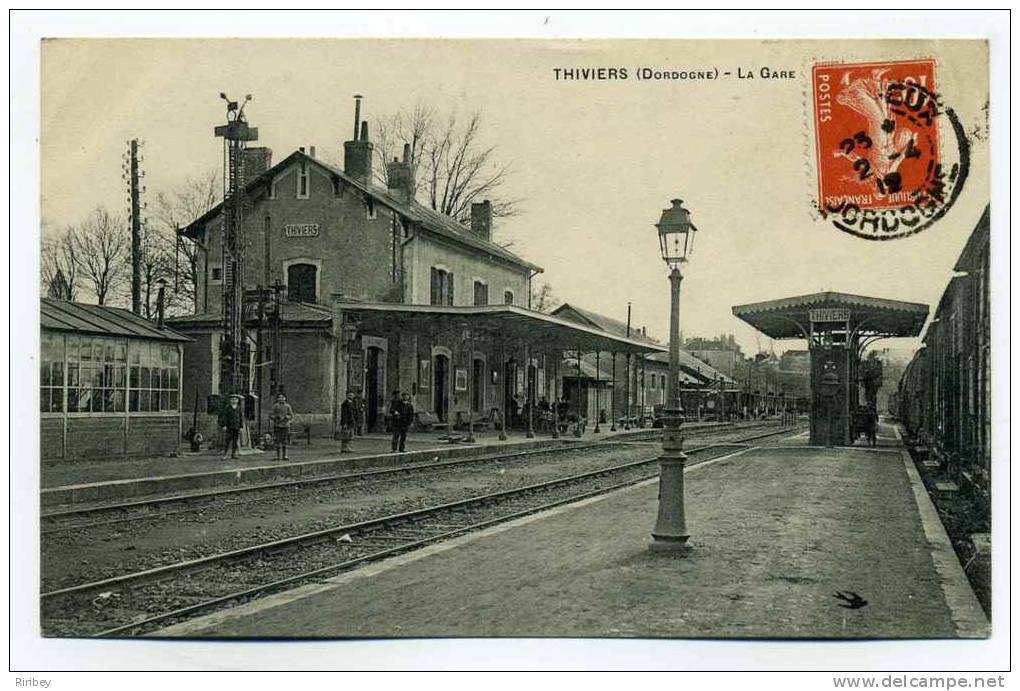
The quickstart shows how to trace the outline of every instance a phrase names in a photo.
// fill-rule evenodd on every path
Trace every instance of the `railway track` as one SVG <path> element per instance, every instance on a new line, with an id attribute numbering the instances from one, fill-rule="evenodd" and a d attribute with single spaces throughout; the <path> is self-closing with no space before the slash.
<path id="1" fill-rule="evenodd" d="M 381 559 L 503 522 L 621 488 L 657 476 L 657 456 L 512 489 L 307 533 L 248 547 L 47 592 L 41 595 L 43 628 L 46 635 L 104 637 L 123 637 L 142 634 L 205 612 L 257 598 L 305 583 L 329 577 L 364 563 Z M 735 440 L 708 444 L 688 451 L 690 467 L 748 448 L 748 443 L 797 431 L 797 427 L 770 431 Z"/>
<path id="2" fill-rule="evenodd" d="M 44 536 L 138 521 L 155 520 L 216 508 L 273 500 L 288 492 L 316 486 L 346 485 L 392 479 L 411 474 L 453 469 L 478 464 L 521 460 L 536 456 L 574 452 L 585 449 L 616 444 L 646 444 L 655 442 L 651 440 L 632 441 L 613 438 L 577 444 L 566 444 L 562 447 L 525 450 L 414 464 L 346 473 L 333 474 L 251 485 L 145 498 L 123 502 L 60 509 L 41 513 L 41 534 Z M 733 429 L 708 429 L 690 434 L 694 438 L 739 434 L 761 427 L 773 427 L 772 423 Z"/>

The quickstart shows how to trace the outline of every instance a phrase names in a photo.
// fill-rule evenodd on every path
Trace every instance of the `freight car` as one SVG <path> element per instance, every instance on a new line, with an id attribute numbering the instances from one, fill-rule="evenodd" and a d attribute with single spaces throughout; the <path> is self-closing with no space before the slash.
<path id="1" fill-rule="evenodd" d="M 987 523 L 990 500 L 991 467 L 990 312 L 989 289 L 989 210 L 987 206 L 954 267 L 957 274 L 948 284 L 923 338 L 923 343 L 902 375 L 895 398 L 897 408 L 894 414 L 905 430 L 907 442 L 920 454 L 937 462 L 940 479 L 955 484 L 976 500 L 975 509 L 984 514 L 981 522 Z"/>

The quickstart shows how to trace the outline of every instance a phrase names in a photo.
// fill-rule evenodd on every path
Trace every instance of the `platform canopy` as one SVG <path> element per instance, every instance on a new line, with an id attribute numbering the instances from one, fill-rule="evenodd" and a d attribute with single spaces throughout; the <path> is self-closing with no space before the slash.
<path id="1" fill-rule="evenodd" d="M 525 344 L 533 347 L 586 353 L 599 352 L 613 352 L 624 354 L 663 352 L 667 350 L 667 346 L 617 335 L 544 313 L 512 305 L 454 306 L 378 303 L 341 302 L 336 304 L 345 321 L 350 320 L 370 331 L 388 327 L 424 334 L 435 334 L 470 330 L 473 339 L 497 339 L 512 347 Z"/>
<path id="2" fill-rule="evenodd" d="M 812 294 L 735 306 L 731 309 L 733 314 L 763 333 L 776 339 L 805 338 L 812 332 L 812 324 L 845 323 L 851 332 L 858 336 L 910 337 L 919 335 L 930 309 L 925 304 L 870 297 L 834 292 L 822 292 Z"/>

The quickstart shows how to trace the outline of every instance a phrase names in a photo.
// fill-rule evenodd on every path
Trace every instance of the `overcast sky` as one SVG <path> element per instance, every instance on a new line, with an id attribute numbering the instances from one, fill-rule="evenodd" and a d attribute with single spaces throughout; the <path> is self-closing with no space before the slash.
<path id="1" fill-rule="evenodd" d="M 987 56 L 982 42 L 508 41 L 88 41 L 59 41 L 44 43 L 42 118 L 42 218 L 47 229 L 78 219 L 99 203 L 120 211 L 126 204 L 120 164 L 127 138 L 142 137 L 149 194 L 221 165 L 221 146 L 211 131 L 225 116 L 220 90 L 235 98 L 252 93 L 247 116 L 278 161 L 300 146 L 315 145 L 321 158 L 339 161 L 341 144 L 352 133 L 354 92 L 364 94 L 363 114 L 373 128 L 376 118 L 423 100 L 442 110 L 481 111 L 486 141 L 515 165 L 504 195 L 522 200 L 520 215 L 497 225 L 496 239 L 541 267 L 558 298 L 623 320 L 631 300 L 635 322 L 661 338 L 668 334 L 668 284 L 653 225 L 671 198 L 682 197 L 700 231 L 683 286 L 681 324 L 685 335 L 735 334 L 746 353 L 759 349 L 756 331 L 731 316 L 731 305 L 828 290 L 934 304 L 939 300 L 959 251 L 988 201 L 986 122 Z M 971 173 L 959 201 L 939 223 L 914 237 L 890 242 L 867 242 L 841 233 L 812 213 L 814 148 L 810 126 L 810 65 L 815 62 L 918 58 L 937 56 L 936 88 L 974 136 Z M 633 72 L 639 67 L 756 72 L 755 80 L 638 81 Z M 553 68 L 627 67 L 626 81 L 556 81 Z M 762 66 L 796 71 L 795 80 L 763 80 L 757 74 Z M 803 343 L 775 343 L 777 351 Z"/>

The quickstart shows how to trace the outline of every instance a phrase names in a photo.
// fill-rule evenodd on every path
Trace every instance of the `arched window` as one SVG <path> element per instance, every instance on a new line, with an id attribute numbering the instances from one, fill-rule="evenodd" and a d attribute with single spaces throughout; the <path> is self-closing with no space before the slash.
<path id="1" fill-rule="evenodd" d="M 314 264 L 296 263 L 287 266 L 287 294 L 290 301 L 313 303 L 317 302 L 317 268 Z"/>
<path id="2" fill-rule="evenodd" d="M 509 290 L 504 290 L 504 305 L 514 305 L 514 293 Z"/>

